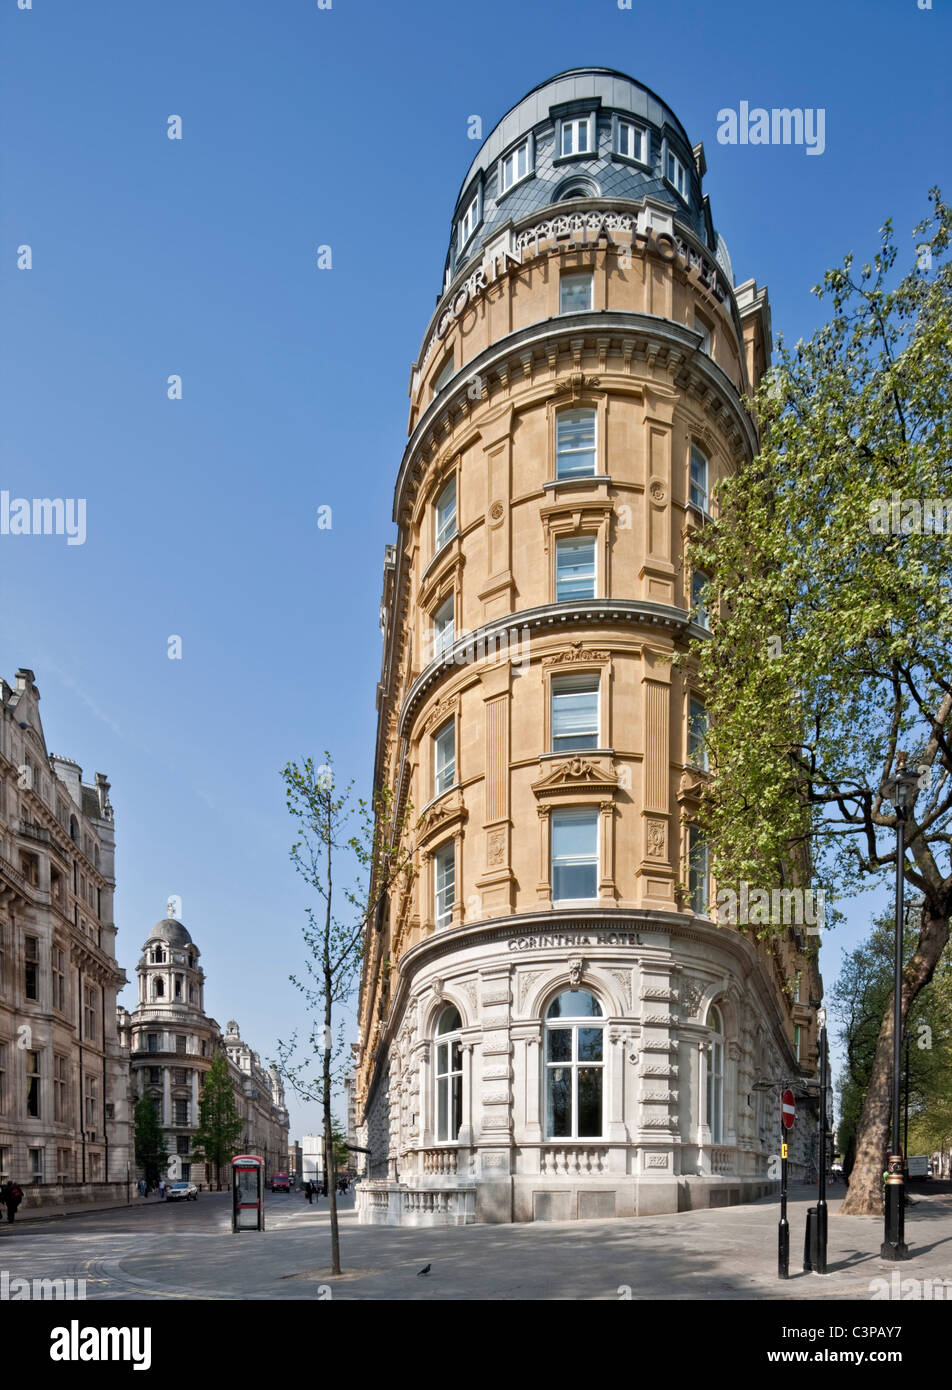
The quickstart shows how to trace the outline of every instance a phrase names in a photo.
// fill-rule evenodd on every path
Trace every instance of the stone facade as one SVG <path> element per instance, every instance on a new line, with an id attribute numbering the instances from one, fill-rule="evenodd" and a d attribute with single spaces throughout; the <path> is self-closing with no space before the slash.
<path id="1" fill-rule="evenodd" d="M 113 902 L 115 885 L 115 828 L 107 778 L 98 772 L 90 785 L 76 762 L 48 753 L 39 712 L 39 693 L 32 670 L 17 671 L 15 689 L 0 679 L 0 1180 L 15 1179 L 24 1189 L 30 1206 L 124 1193 L 131 1160 L 128 1077 L 116 1030 L 116 995 L 127 980 L 116 960 Z"/>
<path id="2" fill-rule="evenodd" d="M 120 1009 L 119 1030 L 131 1069 L 134 1097 L 151 1096 L 157 1109 L 172 1162 L 169 1175 L 209 1185 L 218 1180 L 212 1165 L 192 1161 L 191 1153 L 199 1119 L 201 1094 L 207 1071 L 219 1050 L 227 1057 L 238 1110 L 245 1124 L 237 1152 L 256 1154 L 265 1160 L 265 1181 L 273 1171 L 284 1171 L 288 1155 L 288 1119 L 282 1081 L 277 1073 L 262 1066 L 259 1056 L 241 1039 L 237 1023 L 230 1020 L 223 1035 L 216 1021 L 205 1013 L 205 974 L 199 963 L 200 952 L 183 923 L 171 915 L 173 904 L 170 900 L 168 916 L 156 924 L 145 943 L 137 968 L 139 1004 L 131 1014 Z"/>
<path id="3" fill-rule="evenodd" d="M 705 778 L 703 693 L 694 670 L 670 662 L 705 631 L 704 580 L 686 564 L 686 538 L 715 508 L 714 483 L 754 454 L 757 433 L 741 402 L 770 362 L 767 292 L 751 282 L 737 286 L 702 190 L 705 161 L 665 104 L 623 74 L 585 68 L 542 84 L 502 120 L 475 158 L 457 203 L 443 289 L 411 378 L 410 436 L 395 486 L 396 545 L 387 547 L 381 617 L 384 635 L 375 780 L 414 806 L 414 875 L 392 892 L 365 940 L 356 1100 L 370 1178 L 360 1186 L 361 1219 L 418 1223 L 566 1219 L 650 1212 L 749 1199 L 773 1188 L 779 1129 L 779 1090 L 754 1090 L 754 1082 L 785 1080 L 804 1091 L 815 1070 L 816 953 L 805 923 L 770 940 L 714 924 L 705 849 L 691 827 Z M 791 1164 L 794 1177 L 808 1161 L 804 1126 Z"/>

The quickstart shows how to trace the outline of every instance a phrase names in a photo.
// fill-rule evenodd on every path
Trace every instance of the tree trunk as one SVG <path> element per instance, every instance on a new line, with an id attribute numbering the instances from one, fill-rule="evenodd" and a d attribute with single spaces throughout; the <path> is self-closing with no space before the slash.
<path id="1" fill-rule="evenodd" d="M 894 1001 L 894 990 L 890 995 L 885 1011 L 856 1138 L 856 1157 L 849 1181 L 849 1188 L 841 1210 L 846 1215 L 880 1215 L 883 1211 L 883 1187 L 882 1176 L 891 1144 Z M 949 918 L 936 913 L 927 900 L 923 909 L 922 926 L 915 953 L 902 973 L 902 1023 L 904 1028 L 911 1005 L 931 978 L 949 938 Z"/>
<path id="2" fill-rule="evenodd" d="M 330 941 L 332 924 L 331 909 L 332 866 L 331 853 L 330 816 L 328 812 L 328 829 L 326 862 L 327 878 L 326 916 L 323 949 L 325 1018 L 325 1044 L 323 1066 L 324 1164 L 324 1169 L 328 1187 L 331 1241 L 332 1274 L 341 1274 L 339 1233 L 336 1197 L 336 1174 L 331 1107 L 333 975 L 330 952 Z"/>

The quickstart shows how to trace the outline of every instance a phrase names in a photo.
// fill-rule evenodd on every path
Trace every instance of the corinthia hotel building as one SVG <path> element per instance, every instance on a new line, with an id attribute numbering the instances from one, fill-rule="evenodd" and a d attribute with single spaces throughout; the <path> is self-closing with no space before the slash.
<path id="1" fill-rule="evenodd" d="M 737 286 L 704 189 L 705 155 L 658 96 L 621 73 L 592 67 L 566 72 L 532 90 L 492 130 L 466 175 L 454 211 L 443 286 L 412 374 L 409 436 L 395 488 L 396 544 L 387 548 L 382 615 L 384 637 L 375 779 L 412 807 L 414 878 L 385 901 L 365 940 L 356 1103 L 369 1165 L 358 1196 L 363 1221 L 395 1223 L 550 1220 L 632 1215 L 751 1200 L 775 1187 L 779 1092 L 755 1089 L 755 1081 L 812 1077 L 819 982 L 812 940 L 796 932 L 770 943 L 713 921 L 706 849 L 692 822 L 706 774 L 704 690 L 670 658 L 706 632 L 706 576 L 686 566 L 686 540 L 712 511 L 715 481 L 756 452 L 755 428 L 741 401 L 769 364 L 771 341 L 767 294 L 751 280 Z M 810 1152 L 804 1125 L 791 1155 L 793 1174 L 804 1171 Z"/>

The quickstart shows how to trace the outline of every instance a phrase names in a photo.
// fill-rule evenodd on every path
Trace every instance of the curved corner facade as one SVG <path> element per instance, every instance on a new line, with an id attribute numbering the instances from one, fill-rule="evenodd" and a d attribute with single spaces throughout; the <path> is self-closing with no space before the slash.
<path id="1" fill-rule="evenodd" d="M 490 134 L 464 180 L 455 211 L 443 290 L 412 373 L 409 439 L 395 484 L 396 544 L 387 548 L 381 615 L 384 637 L 375 779 L 412 807 L 415 875 L 386 901 L 365 942 L 356 1102 L 370 1159 L 359 1200 L 364 1221 L 427 1223 L 603 1217 L 751 1199 L 774 1186 L 769 1162 L 779 1128 L 777 1091 L 754 1090 L 755 1080 L 807 1077 L 814 1067 L 813 1012 L 804 1001 L 819 996 L 815 957 L 802 930 L 771 944 L 714 923 L 705 846 L 691 825 L 705 777 L 704 693 L 691 669 L 673 669 L 670 658 L 705 630 L 706 577 L 686 567 L 685 541 L 712 511 L 715 481 L 754 453 L 757 436 L 741 401 L 770 362 L 767 294 L 752 282 L 736 287 L 703 190 L 704 156 L 661 100 L 629 78 L 602 68 L 563 74 L 527 95 Z"/>

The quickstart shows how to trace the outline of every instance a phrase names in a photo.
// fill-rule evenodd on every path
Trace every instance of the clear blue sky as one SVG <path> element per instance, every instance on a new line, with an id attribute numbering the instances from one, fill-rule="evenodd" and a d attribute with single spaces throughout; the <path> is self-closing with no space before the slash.
<path id="1" fill-rule="evenodd" d="M 35 0 L 33 10 L 2 8 L 2 461 L 0 485 L 16 495 L 87 498 L 87 543 L 69 548 L 62 537 L 0 539 L 0 669 L 9 681 L 20 664 L 35 669 L 50 747 L 112 777 L 119 847 L 118 954 L 129 973 L 170 892 L 178 893 L 208 974 L 208 1008 L 222 1023 L 233 1016 L 264 1056 L 301 1013 L 287 973 L 299 965 L 302 896 L 286 861 L 290 832 L 277 772 L 286 759 L 329 748 L 366 791 L 371 776 L 380 642 L 377 618 L 384 544 L 392 540 L 391 493 L 405 437 L 409 370 L 439 287 L 454 197 L 477 146 L 466 138 L 468 116 L 481 115 L 484 132 L 531 87 L 562 69 L 588 63 L 618 67 L 658 91 L 706 150 L 713 216 L 731 251 L 736 277 L 769 285 L 775 333 L 806 337 L 819 319 L 809 288 L 849 248 L 868 258 L 886 216 L 910 239 L 933 182 L 949 187 L 949 8 L 919 11 L 916 0 L 648 5 L 620 11 L 615 0 L 469 5 L 338 0 L 325 12 L 312 0 L 166 0 L 161 4 Z M 717 144 L 717 111 L 740 104 L 825 108 L 826 152 Z M 314 1113 L 292 1103 L 292 1135 L 316 1125 Z M 869 904 L 859 905 L 844 942 L 866 929 Z M 333 270 L 316 269 L 317 245 L 332 246 Z M 32 246 L 33 270 L 16 269 L 16 247 Z M 184 399 L 168 401 L 166 378 L 181 374 Z M 839 946 L 822 958 L 828 983 L 837 974 Z M 167 139 L 167 118 L 182 116 L 183 140 Z M 167 659 L 169 635 L 182 636 L 183 660 Z M 317 529 L 320 505 L 333 507 L 333 529 Z"/>

